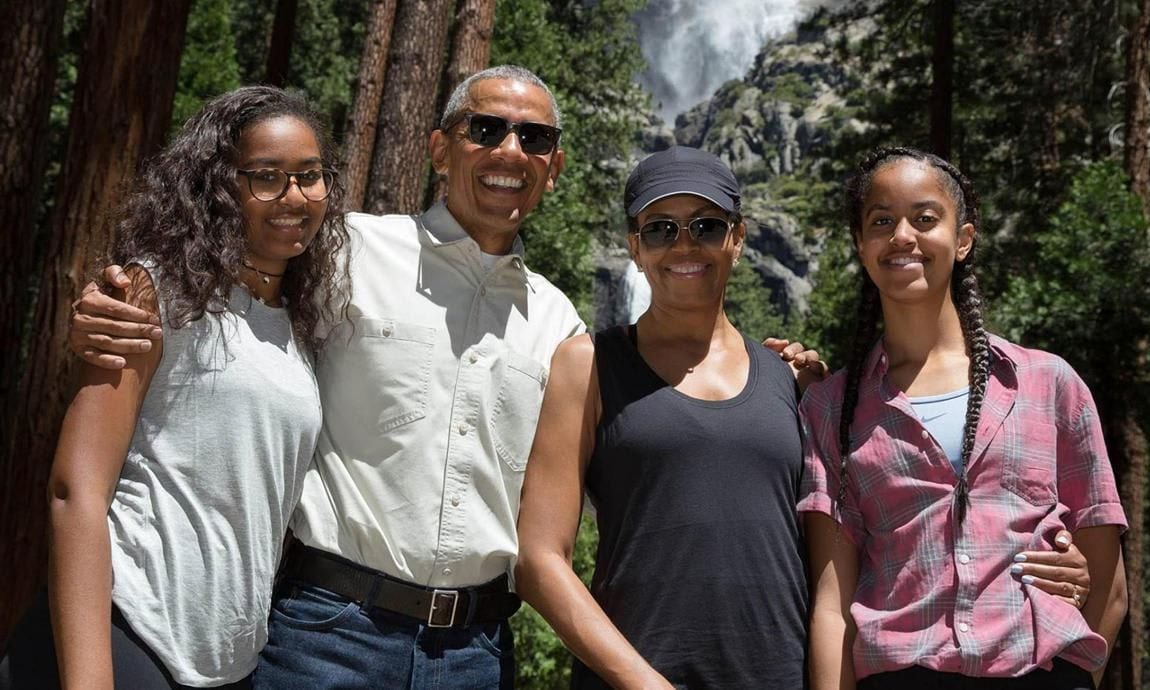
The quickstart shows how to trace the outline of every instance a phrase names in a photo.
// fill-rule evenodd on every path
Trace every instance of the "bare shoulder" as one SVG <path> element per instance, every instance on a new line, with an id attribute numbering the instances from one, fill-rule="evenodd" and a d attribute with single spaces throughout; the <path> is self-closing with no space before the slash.
<path id="1" fill-rule="evenodd" d="M 551 376 L 561 375 L 575 375 L 588 372 L 593 368 L 595 347 L 591 337 L 587 332 L 571 337 L 560 343 L 552 357 L 551 366 Z"/>

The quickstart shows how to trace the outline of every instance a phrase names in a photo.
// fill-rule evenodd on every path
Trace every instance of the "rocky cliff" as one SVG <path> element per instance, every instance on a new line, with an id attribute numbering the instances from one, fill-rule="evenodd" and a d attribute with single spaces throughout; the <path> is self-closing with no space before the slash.
<path id="1" fill-rule="evenodd" d="M 678 117 L 672 129 L 653 114 L 636 137 L 636 160 L 675 143 L 699 147 L 713 152 L 729 164 L 743 185 L 743 210 L 748 222 L 748 244 L 745 256 L 768 289 L 780 314 L 806 310 L 812 270 L 816 269 L 822 234 L 813 228 L 806 228 L 788 211 L 785 197 L 789 183 L 796 183 L 796 174 L 821 164 L 817 153 L 833 132 L 845 128 L 863 129 L 864 125 L 850 119 L 845 96 L 852 86 L 848 68 L 836 51 L 838 44 L 859 40 L 871 30 L 866 20 L 832 23 L 824 10 L 801 24 L 797 31 L 766 43 L 746 76 L 723 84 L 709 101 L 704 101 Z M 596 280 L 597 324 L 615 323 L 625 318 L 614 295 L 628 293 L 629 287 L 620 284 L 625 259 L 614 246 L 600 251 Z"/>

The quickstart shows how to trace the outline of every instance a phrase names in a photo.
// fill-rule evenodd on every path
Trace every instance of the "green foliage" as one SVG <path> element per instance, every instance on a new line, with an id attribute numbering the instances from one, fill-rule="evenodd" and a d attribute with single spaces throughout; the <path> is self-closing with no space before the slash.
<path id="1" fill-rule="evenodd" d="M 727 284 L 724 302 L 725 311 L 734 326 L 741 332 L 753 339 L 760 340 L 770 337 L 787 337 L 784 327 L 784 322 L 772 300 L 771 292 L 764 284 L 748 262 L 743 262 L 733 269 Z"/>
<path id="2" fill-rule="evenodd" d="M 1037 253 L 1029 271 L 1012 275 L 1008 289 L 995 312 L 996 321 L 1011 339 L 1033 344 L 1062 354 L 1090 384 L 1113 380 L 1113 369 L 1128 369 L 1144 384 L 1150 380 L 1144 368 L 1138 365 L 1140 352 L 1150 335 L 1150 231 L 1138 199 L 1127 190 L 1127 178 L 1115 161 L 1106 160 L 1085 165 L 1073 178 L 1067 198 L 1036 241 Z"/>
<path id="3" fill-rule="evenodd" d="M 625 224 L 620 204 L 632 139 L 648 100 L 634 79 L 644 65 L 629 17 L 645 0 L 602 0 L 594 4 L 577 0 L 499 0 L 492 49 L 492 64 L 519 64 L 536 72 L 553 90 L 564 114 L 563 148 L 566 153 L 566 166 L 553 193 L 546 196 L 539 209 L 526 220 L 522 231 L 530 267 L 548 277 L 570 297 L 586 320 L 590 320 L 593 269 L 589 260 L 594 239 L 606 240 Z"/>
<path id="4" fill-rule="evenodd" d="M 232 0 L 195 0 L 190 11 L 173 108 L 171 131 L 175 132 L 211 98 L 240 86 L 240 79 L 236 53 L 236 44 L 232 29 Z"/>
<path id="5" fill-rule="evenodd" d="M 525 605 L 511 620 L 514 633 L 517 668 L 516 686 L 525 690 L 548 690 L 569 687 L 572 657 L 544 619 L 530 606 Z M 598 539 L 594 518 L 584 514 L 581 521 L 572 559 L 574 570 L 588 586 L 593 572 Z"/>
<path id="6" fill-rule="evenodd" d="M 340 138 L 353 102 L 367 17 L 367 4 L 362 0 L 300 0 L 290 66 L 289 85 L 303 90 L 322 112 L 327 115 L 335 133 Z"/>
<path id="7" fill-rule="evenodd" d="M 825 248 L 818 260 L 819 264 L 813 288 L 809 300 L 809 310 L 802 322 L 794 329 L 795 337 L 808 346 L 818 351 L 822 360 L 828 363 L 832 370 L 845 366 L 853 339 L 858 301 L 860 277 L 860 267 L 854 256 L 854 248 L 847 230 L 843 228 L 827 237 Z"/>

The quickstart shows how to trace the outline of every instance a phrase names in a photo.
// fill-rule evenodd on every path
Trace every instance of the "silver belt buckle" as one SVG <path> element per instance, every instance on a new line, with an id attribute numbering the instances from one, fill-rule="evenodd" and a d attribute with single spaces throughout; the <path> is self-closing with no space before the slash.
<path id="1" fill-rule="evenodd" d="M 427 622 L 428 627 L 435 628 L 446 628 L 454 625 L 459 595 L 458 591 L 435 589 L 432 593 Z"/>

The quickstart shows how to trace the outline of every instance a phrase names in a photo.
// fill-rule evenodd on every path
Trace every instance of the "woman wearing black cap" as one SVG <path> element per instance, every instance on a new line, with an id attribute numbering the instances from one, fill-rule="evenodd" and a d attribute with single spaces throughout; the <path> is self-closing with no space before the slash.
<path id="1" fill-rule="evenodd" d="M 802 463 L 795 377 L 779 356 L 736 331 L 723 310 L 725 286 L 743 247 L 745 233 L 737 181 L 727 166 L 712 154 L 676 146 L 645 159 L 630 176 L 626 190 L 630 253 L 651 284 L 652 304 L 636 323 L 570 339 L 556 353 L 525 481 L 519 522 L 520 556 L 516 572 L 518 592 L 545 617 L 578 659 L 573 675 L 573 687 L 803 688 L 807 593 L 795 504 Z M 569 563 L 585 490 L 596 510 L 601 541 L 590 593 L 574 574 Z"/>

